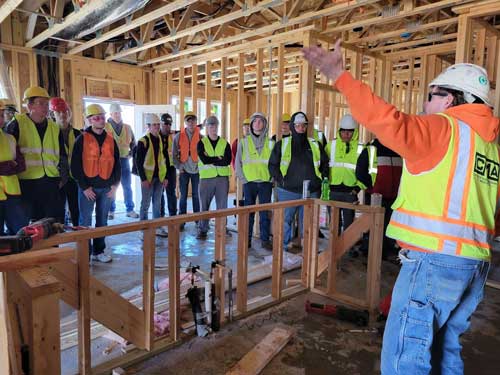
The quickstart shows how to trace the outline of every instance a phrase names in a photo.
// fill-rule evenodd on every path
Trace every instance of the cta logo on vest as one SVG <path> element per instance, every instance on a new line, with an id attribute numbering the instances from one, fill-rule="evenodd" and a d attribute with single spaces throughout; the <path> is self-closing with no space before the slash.
<path id="1" fill-rule="evenodd" d="M 500 164 L 493 160 L 488 159 L 487 157 L 477 152 L 476 152 L 475 156 L 474 171 L 475 173 L 488 180 L 494 182 L 499 182 L 499 176 Z M 489 181 L 480 181 L 487 183 Z"/>

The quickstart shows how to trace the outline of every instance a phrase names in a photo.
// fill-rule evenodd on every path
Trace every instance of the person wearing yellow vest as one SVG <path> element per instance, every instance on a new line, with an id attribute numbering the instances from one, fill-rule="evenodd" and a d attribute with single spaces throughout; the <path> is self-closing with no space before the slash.
<path id="1" fill-rule="evenodd" d="M 200 212 L 199 191 L 199 179 L 198 160 L 197 145 L 202 136 L 200 134 L 200 129 L 196 126 L 197 116 L 192 112 L 186 112 L 184 119 L 185 127 L 174 137 L 173 148 L 173 156 L 174 164 L 179 173 L 179 185 L 180 189 L 179 210 L 179 214 L 185 214 L 187 211 L 187 199 L 189 184 L 191 181 L 192 202 L 193 212 Z M 181 224 L 180 230 L 184 230 L 184 224 Z"/>
<path id="2" fill-rule="evenodd" d="M 243 184 L 244 204 L 247 206 L 256 204 L 257 196 L 260 204 L 271 203 L 272 189 L 271 176 L 268 169 L 268 163 L 274 143 L 268 136 L 268 123 L 264 113 L 256 112 L 250 117 L 250 133 L 238 143 L 235 166 L 235 172 L 237 177 Z M 260 234 L 261 244 L 265 249 L 272 249 L 272 243 L 269 238 L 270 236 L 270 223 L 268 211 L 259 211 Z M 251 242 L 255 214 L 253 212 L 249 218 L 248 247 L 252 247 Z"/>
<path id="3" fill-rule="evenodd" d="M 26 170 L 18 174 L 22 195 L 22 200 L 29 218 L 34 221 L 50 217 L 55 218 L 59 223 L 64 223 L 64 203 L 59 190 L 67 180 L 69 171 L 67 154 L 62 133 L 58 125 L 48 118 L 49 112 L 49 95 L 45 89 L 35 86 L 25 90 L 23 98 L 28 110 L 27 114 L 16 114 L 7 126 L 6 131 L 15 137 L 26 162 Z"/>
<path id="4" fill-rule="evenodd" d="M 71 164 L 71 156 L 76 138 L 81 134 L 81 131 L 72 127 L 71 123 L 72 114 L 70 109 L 65 100 L 59 97 L 50 98 L 49 105 L 49 109 L 51 113 L 51 116 L 59 127 L 63 137 L 68 158 L 69 167 Z M 63 201 L 65 206 L 68 205 L 70 215 L 73 226 L 79 226 L 78 186 L 75 180 L 68 173 L 68 178 L 66 181 L 62 181 L 63 186 L 60 190 Z"/>
<path id="5" fill-rule="evenodd" d="M 119 183 L 121 171 L 119 149 L 117 143 L 111 134 L 107 133 L 105 129 L 106 121 L 104 108 L 97 104 L 91 104 L 85 108 L 85 116 L 90 126 L 85 129 L 75 142 L 72 155 L 71 166 L 71 173 L 78 183 L 79 191 L 79 199 L 80 225 L 88 227 L 92 226 L 92 215 L 95 209 L 96 227 L 107 226 L 109 208 Z M 104 252 L 106 246 L 104 237 L 94 239 L 89 245 L 91 260 L 96 262 L 107 263 L 112 261 L 112 257 Z"/>
<path id="6" fill-rule="evenodd" d="M 24 159 L 19 147 L 16 143 L 15 138 L 0 129 L 0 236 L 9 235 L 14 235 L 23 227 L 28 225 L 29 221 L 22 204 L 21 197 L 21 191 L 17 174 L 23 172 L 26 168 Z M 6 225 L 7 231 L 4 230 Z"/>
<path id="7" fill-rule="evenodd" d="M 272 151 L 268 165 L 269 171 L 276 184 L 278 201 L 298 200 L 303 198 L 303 181 L 309 181 L 309 196 L 313 198 L 319 198 L 321 190 L 322 179 L 328 175 L 328 158 L 323 149 L 314 138 L 307 138 L 308 119 L 304 112 L 298 111 L 291 116 L 289 130 L 291 136 L 283 138 L 278 141 Z M 292 248 L 292 223 L 297 212 L 299 216 L 299 222 L 300 236 L 303 237 L 303 206 L 285 208 L 284 219 L 284 228 L 283 243 L 285 251 Z"/>
<path id="8" fill-rule="evenodd" d="M 14 117 L 17 112 L 18 114 L 18 112 L 15 106 L 11 104 L 7 104 L 2 108 L 4 109 L 3 116 L 5 124 L 8 124 Z"/>
<path id="9" fill-rule="evenodd" d="M 229 177 L 231 174 L 231 149 L 229 143 L 218 135 L 219 119 L 215 116 L 211 114 L 205 121 L 207 136 L 202 138 L 198 143 L 197 147 L 198 157 L 198 165 L 200 177 L 199 191 L 201 211 L 209 211 L 212 199 L 215 197 L 216 205 L 217 210 L 227 208 L 229 188 Z M 209 226 L 208 220 L 199 220 L 197 239 L 206 239 Z"/>
<path id="10" fill-rule="evenodd" d="M 148 133 L 139 140 L 135 157 L 138 173 L 141 180 L 141 194 L 142 196 L 140 208 L 140 220 L 148 220 L 148 212 L 152 200 L 153 206 L 153 219 L 161 218 L 161 200 L 163 189 L 167 186 L 168 182 L 166 178 L 167 168 L 165 154 L 163 148 L 163 144 L 160 135 L 160 118 L 154 114 L 146 114 L 145 119 L 148 129 Z M 156 233 L 157 236 L 168 237 L 167 231 L 163 228 L 157 228 Z"/>
<path id="11" fill-rule="evenodd" d="M 487 71 L 478 65 L 461 63 L 450 66 L 430 82 L 423 115 L 410 115 L 403 113 L 374 94 L 369 87 L 344 70 L 343 53 L 338 39 L 332 53 L 317 47 L 304 49 L 304 56 L 332 81 L 338 91 L 345 96 L 353 116 L 377 136 L 383 144 L 397 152 L 404 160 L 402 178 L 387 235 L 397 240 L 401 246 L 400 257 L 402 266 L 392 294 L 392 302 L 383 338 L 381 367 L 382 374 L 425 374 L 432 373 L 463 374 L 464 366 L 461 356 L 460 336 L 469 328 L 471 316 L 482 298 L 490 261 L 490 241 L 495 234 L 495 220 L 499 198 L 499 149 L 496 141 L 499 131 L 500 120 L 493 115 Z"/>
<path id="12" fill-rule="evenodd" d="M 312 137 L 321 145 L 322 149 L 323 147 L 324 149 L 327 144 L 326 137 L 325 138 L 324 132 L 321 131 L 316 129 L 313 129 L 313 133 Z"/>
<path id="13" fill-rule="evenodd" d="M 281 138 L 285 138 L 291 136 L 290 125 L 291 116 L 287 113 L 283 113 L 281 117 Z M 277 136 L 275 133 L 272 137 L 272 140 L 276 142 L 277 140 Z"/>
<path id="14" fill-rule="evenodd" d="M 362 145 L 358 143 L 358 124 L 350 114 L 346 114 L 341 118 L 336 138 L 327 144 L 326 148 L 326 152 L 329 156 L 330 174 L 330 199 L 343 202 L 354 203 L 358 201 L 357 195 L 360 190 L 355 174 L 356 162 L 363 149 Z M 354 210 L 346 209 L 341 209 L 340 226 L 344 231 L 354 221 Z"/>
<path id="15" fill-rule="evenodd" d="M 113 135 L 114 138 L 118 145 L 120 155 L 121 175 L 121 183 L 124 196 L 124 201 L 126 209 L 126 216 L 132 218 L 139 218 L 139 216 L 134 210 L 134 203 L 131 185 L 131 174 L 130 159 L 132 155 L 132 151 L 136 145 L 134 134 L 131 126 L 122 122 L 122 109 L 120 105 L 116 103 L 112 103 L 110 106 L 110 118 L 108 118 L 106 125 L 106 132 Z M 115 199 L 113 197 L 108 218 L 113 221 L 116 208 Z"/>
<path id="16" fill-rule="evenodd" d="M 167 161 L 167 185 L 165 189 L 168 211 L 170 216 L 175 216 L 177 213 L 177 199 L 176 192 L 177 176 L 173 158 L 173 139 L 175 134 L 172 130 L 172 116 L 168 113 L 163 113 L 160 118 L 160 134 L 162 141 L 164 154 Z M 161 217 L 165 217 L 165 197 L 162 193 L 161 206 Z"/>

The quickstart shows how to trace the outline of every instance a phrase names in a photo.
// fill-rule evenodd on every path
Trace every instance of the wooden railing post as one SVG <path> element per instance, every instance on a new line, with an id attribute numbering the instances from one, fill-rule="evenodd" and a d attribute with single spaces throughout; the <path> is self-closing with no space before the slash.
<path id="1" fill-rule="evenodd" d="M 302 285 L 308 288 L 314 285 L 317 263 L 318 239 L 319 223 L 319 216 L 321 205 L 321 201 L 317 200 L 313 200 L 311 204 L 304 206 L 304 218 L 311 218 L 312 222 L 306 226 L 304 223 L 304 249 L 303 254 L 302 277 Z"/>
<path id="2" fill-rule="evenodd" d="M 155 255 L 155 229 L 150 227 L 143 232 L 144 236 L 143 245 L 143 300 L 144 322 L 145 346 L 147 350 L 151 350 L 154 342 L 154 299 L 155 295 L 154 290 L 154 281 L 155 273 L 154 275 Z"/>
<path id="3" fill-rule="evenodd" d="M 180 260 L 179 237 L 179 224 L 170 224 L 168 227 L 168 260 L 169 282 L 169 301 L 170 323 L 170 336 L 172 340 L 176 341 L 179 339 L 180 325 Z"/>
<path id="4" fill-rule="evenodd" d="M 328 271 L 328 275 L 327 290 L 330 295 L 334 293 L 336 289 L 336 284 L 337 258 L 337 250 L 340 244 L 339 241 L 339 235 L 338 233 L 340 217 L 340 208 L 332 205 L 331 214 L 332 216 L 330 224 L 329 246 L 330 252 L 330 259 Z"/>
<path id="5" fill-rule="evenodd" d="M 284 208 L 278 208 L 273 211 L 273 250 L 272 273 L 272 295 L 273 299 L 277 300 L 281 298 L 282 292 L 282 279 L 283 257 L 283 235 L 284 213 Z"/>
<path id="6" fill-rule="evenodd" d="M 248 242 L 249 220 L 249 216 L 248 212 L 245 212 L 238 215 L 238 233 L 237 268 L 237 284 L 236 307 L 240 313 L 245 313 L 247 310 L 247 285 L 248 263 Z"/>
<path id="7" fill-rule="evenodd" d="M 215 220 L 215 260 L 221 261 L 225 261 L 226 256 L 225 245 L 226 221 L 226 217 L 217 217 Z M 224 323 L 225 316 L 224 312 L 225 308 L 225 290 L 224 269 L 219 267 L 215 271 L 215 276 L 214 274 L 215 281 L 216 295 L 219 299 L 220 303 L 220 324 Z M 232 294 L 232 289 L 227 292 Z"/>
<path id="8" fill-rule="evenodd" d="M 79 290 L 79 304 L 80 308 L 78 311 L 78 350 L 79 372 L 82 375 L 91 373 L 91 353 L 90 346 L 91 342 L 90 325 L 90 317 L 91 313 L 90 309 L 89 280 L 89 240 L 79 240 L 77 243 L 78 280 Z"/>
<path id="9" fill-rule="evenodd" d="M 371 214 L 373 218 L 372 223 L 373 223 L 370 231 L 369 242 L 367 278 L 366 300 L 368 304 L 371 313 L 377 309 L 379 303 L 380 295 L 381 260 L 382 256 L 383 230 L 384 226 L 384 211 Z"/>

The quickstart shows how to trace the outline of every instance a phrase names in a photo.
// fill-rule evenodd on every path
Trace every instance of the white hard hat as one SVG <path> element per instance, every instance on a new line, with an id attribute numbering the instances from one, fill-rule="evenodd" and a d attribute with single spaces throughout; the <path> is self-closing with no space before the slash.
<path id="1" fill-rule="evenodd" d="M 434 79 L 429 85 L 429 87 L 436 86 L 461 91 L 464 93 L 464 99 L 469 103 L 473 103 L 475 99 L 472 95 L 473 95 L 479 98 L 486 104 L 491 107 L 492 106 L 489 98 L 490 86 L 486 70 L 478 65 L 466 63 L 459 63 L 449 67 Z"/>
<path id="2" fill-rule="evenodd" d="M 145 123 L 148 124 L 160 124 L 160 118 L 155 114 L 148 113 L 146 114 L 145 115 Z"/>
<path id="3" fill-rule="evenodd" d="M 122 112 L 122 108 L 121 108 L 120 104 L 116 103 L 112 103 L 110 106 L 110 113 L 118 112 Z"/>
<path id="4" fill-rule="evenodd" d="M 341 117 L 339 129 L 350 130 L 354 130 L 358 128 L 358 124 L 350 114 L 347 114 L 342 117 L 342 119 Z"/>

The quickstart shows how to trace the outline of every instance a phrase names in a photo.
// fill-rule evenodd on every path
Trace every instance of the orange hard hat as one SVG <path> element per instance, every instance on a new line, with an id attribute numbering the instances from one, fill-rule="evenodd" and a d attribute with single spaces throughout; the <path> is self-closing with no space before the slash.
<path id="1" fill-rule="evenodd" d="M 66 102 L 63 98 L 58 97 L 54 97 L 50 99 L 49 104 L 49 108 L 51 111 L 58 112 L 63 112 L 68 110 L 69 108 Z"/>

